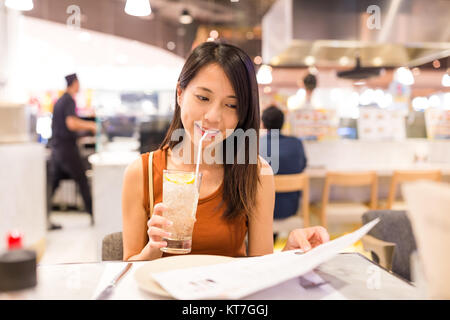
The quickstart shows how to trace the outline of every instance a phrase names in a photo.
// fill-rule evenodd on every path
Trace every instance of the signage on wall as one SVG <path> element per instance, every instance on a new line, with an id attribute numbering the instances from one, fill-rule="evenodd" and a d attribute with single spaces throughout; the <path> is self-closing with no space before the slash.
<path id="1" fill-rule="evenodd" d="M 360 107 L 360 116 L 358 120 L 358 138 L 361 140 L 382 141 L 389 140 L 404 140 L 406 137 L 406 131 L 404 113 L 399 110 L 388 110 L 375 107 Z"/>
<path id="2" fill-rule="evenodd" d="M 425 119 L 427 135 L 428 139 L 450 139 L 450 110 L 445 110 L 434 108 L 428 108 L 425 112 Z"/>
<path id="3" fill-rule="evenodd" d="M 292 135 L 305 140 L 323 140 L 338 139 L 338 134 L 337 132 L 339 121 L 335 110 L 315 109 L 300 109 L 289 112 L 290 124 L 290 131 Z"/>

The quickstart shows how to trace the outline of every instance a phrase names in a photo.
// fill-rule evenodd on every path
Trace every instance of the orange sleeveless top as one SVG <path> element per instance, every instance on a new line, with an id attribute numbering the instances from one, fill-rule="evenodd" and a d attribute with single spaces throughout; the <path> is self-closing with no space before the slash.
<path id="1" fill-rule="evenodd" d="M 207 196 L 198 200 L 197 212 L 193 232 L 191 254 L 200 254 L 219 255 L 235 257 L 246 256 L 245 238 L 247 231 L 247 219 L 243 217 L 230 222 L 221 217 L 225 210 L 225 205 L 222 201 L 223 182 L 220 187 L 212 193 Z M 168 145 L 161 150 L 153 151 L 153 189 L 154 205 L 162 201 L 163 175 L 163 170 L 167 168 L 167 151 Z M 144 172 L 144 206 L 148 217 L 150 214 L 149 183 L 149 170 L 148 166 L 149 152 L 141 155 Z M 164 253 L 163 257 L 172 255 Z"/>

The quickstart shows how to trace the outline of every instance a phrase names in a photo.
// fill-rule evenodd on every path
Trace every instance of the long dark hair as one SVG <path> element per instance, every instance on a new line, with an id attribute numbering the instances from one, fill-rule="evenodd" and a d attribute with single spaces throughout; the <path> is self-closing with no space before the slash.
<path id="1" fill-rule="evenodd" d="M 178 80 L 178 84 L 181 89 L 185 89 L 201 68 L 210 64 L 217 64 L 221 66 L 231 83 L 237 98 L 238 125 L 234 130 L 241 129 L 245 131 L 252 128 L 256 133 L 256 155 L 257 163 L 250 163 L 250 139 L 244 139 L 245 143 L 234 148 L 234 161 L 232 165 L 226 162 L 226 148 L 228 139 L 236 139 L 236 135 L 231 135 L 222 142 L 224 163 L 224 178 L 223 201 L 226 205 L 226 209 L 223 215 L 224 219 L 231 220 L 235 218 L 248 216 L 256 206 L 256 195 L 259 179 L 258 167 L 260 114 L 258 89 L 255 71 L 253 63 L 249 56 L 242 50 L 232 45 L 214 42 L 205 42 L 194 49 L 185 62 Z M 172 133 L 177 129 L 183 128 L 180 108 L 175 95 L 175 109 L 172 121 L 165 138 L 160 147 L 161 150 L 167 144 L 171 150 L 180 142 L 171 140 Z M 245 164 L 238 164 L 236 160 L 239 152 L 245 152 Z"/>

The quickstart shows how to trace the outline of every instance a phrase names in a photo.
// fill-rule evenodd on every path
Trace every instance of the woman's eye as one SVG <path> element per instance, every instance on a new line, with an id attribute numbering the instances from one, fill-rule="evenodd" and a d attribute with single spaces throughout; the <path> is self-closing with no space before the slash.
<path id="1" fill-rule="evenodd" d="M 226 104 L 226 106 L 231 108 L 236 109 L 237 107 L 237 105 L 230 104 Z"/>
<path id="2" fill-rule="evenodd" d="M 209 101 L 209 99 L 203 96 L 199 95 L 197 95 L 197 98 L 201 101 Z"/>

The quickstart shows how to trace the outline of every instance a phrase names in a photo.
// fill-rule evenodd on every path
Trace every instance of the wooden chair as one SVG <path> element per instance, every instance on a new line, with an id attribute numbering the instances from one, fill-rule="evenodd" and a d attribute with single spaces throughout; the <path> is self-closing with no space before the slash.
<path id="1" fill-rule="evenodd" d="M 280 193 L 302 191 L 301 206 L 301 210 L 294 216 L 283 219 L 274 219 L 273 226 L 273 232 L 277 233 L 280 232 L 289 232 L 296 228 L 303 227 L 308 227 L 310 223 L 309 212 L 309 177 L 304 173 L 299 173 L 297 174 L 290 174 L 276 175 L 274 176 L 275 186 L 275 192 Z M 300 217 L 303 216 L 303 219 Z"/>
<path id="2" fill-rule="evenodd" d="M 393 173 L 387 201 L 386 205 L 386 209 L 407 210 L 405 202 L 395 202 L 395 198 L 398 184 L 406 182 L 414 181 L 419 180 L 430 180 L 439 182 L 441 179 L 441 170 L 395 170 Z"/>
<path id="3" fill-rule="evenodd" d="M 352 218 L 354 221 L 361 221 L 361 216 L 367 211 L 372 209 L 373 210 L 377 208 L 378 181 L 376 172 L 372 171 L 356 172 L 338 172 L 328 171 L 326 175 L 322 198 L 322 201 L 320 213 L 320 217 L 321 225 L 327 228 L 327 219 L 330 214 L 338 216 L 342 219 Z M 349 187 L 352 186 L 371 186 L 371 194 L 369 206 L 361 204 L 349 202 L 343 203 L 329 204 L 330 187 L 333 185 Z M 354 219 L 353 219 L 355 215 L 358 216 Z"/>

